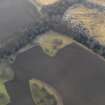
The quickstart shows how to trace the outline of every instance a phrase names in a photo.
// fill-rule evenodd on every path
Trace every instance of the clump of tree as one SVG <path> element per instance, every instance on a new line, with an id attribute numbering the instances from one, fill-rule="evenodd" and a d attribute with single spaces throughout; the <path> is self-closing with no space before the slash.
<path id="1" fill-rule="evenodd" d="M 12 37 L 7 39 L 7 40 L 4 41 L 5 44 L 0 48 L 0 62 L 2 62 L 2 60 L 6 60 L 11 59 L 12 61 L 13 55 L 15 58 L 16 53 L 22 48 L 24 48 L 27 44 L 32 43 L 32 42 L 38 35 L 43 33 L 49 30 L 48 24 L 47 21 L 42 19 L 43 20 L 41 20 L 29 25 L 30 26 L 26 26 L 23 30 L 22 28 L 22 31 L 13 33 L 15 37 L 16 36 L 17 36 L 16 38 Z"/>

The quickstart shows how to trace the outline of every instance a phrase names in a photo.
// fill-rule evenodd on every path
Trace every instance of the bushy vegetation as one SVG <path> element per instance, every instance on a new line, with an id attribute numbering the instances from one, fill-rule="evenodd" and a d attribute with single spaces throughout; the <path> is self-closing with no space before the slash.
<path id="1" fill-rule="evenodd" d="M 2 46 L 2 48 L 0 48 L 0 62 L 4 61 L 5 60 L 12 60 L 12 57 L 14 60 L 13 56 L 15 57 L 18 51 L 30 43 L 32 43 L 32 42 L 36 37 L 36 36 L 45 32 L 49 30 L 47 23 L 48 24 L 46 21 L 41 20 L 39 21 L 34 23 L 28 26 L 20 32 L 18 32 L 14 33 L 14 36 L 18 36 L 16 38 L 12 37 L 8 38 L 5 42 L 4 40 L 5 45 Z M 9 40 L 11 41 L 8 41 Z"/>

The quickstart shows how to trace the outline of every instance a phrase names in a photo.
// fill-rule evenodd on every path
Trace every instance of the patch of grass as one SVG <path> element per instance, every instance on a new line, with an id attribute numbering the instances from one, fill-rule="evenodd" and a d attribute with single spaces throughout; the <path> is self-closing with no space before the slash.
<path id="1" fill-rule="evenodd" d="M 60 99 L 60 98 L 55 90 L 56 89 L 54 89 L 47 84 L 39 80 L 33 79 L 29 81 L 31 92 L 33 100 L 35 104 L 36 105 L 63 105 L 63 104 Z"/>
<path id="2" fill-rule="evenodd" d="M 10 103 L 10 98 L 8 94 L 5 86 L 4 83 L 3 84 L 0 80 L 0 105 L 8 105 L 6 104 Z"/>
<path id="3" fill-rule="evenodd" d="M 39 3 L 41 5 L 50 5 L 55 3 L 61 0 L 33 0 Z"/>
<path id="4" fill-rule="evenodd" d="M 45 53 L 50 56 L 53 57 L 57 54 L 59 50 L 60 50 L 68 45 L 70 45 L 73 41 L 71 38 L 64 35 L 59 34 L 54 32 L 49 32 L 43 35 L 39 36 L 38 35 L 37 42 L 42 49 L 43 49 L 44 53 Z"/>

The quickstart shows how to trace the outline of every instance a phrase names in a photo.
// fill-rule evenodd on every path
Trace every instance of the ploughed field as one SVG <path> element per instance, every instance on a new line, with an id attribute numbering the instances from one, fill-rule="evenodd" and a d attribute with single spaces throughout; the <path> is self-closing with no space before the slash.
<path id="1" fill-rule="evenodd" d="M 58 92 L 62 99 L 64 105 L 79 105 L 77 104 L 84 105 L 91 105 L 95 104 L 97 105 L 101 105 L 105 104 L 105 89 L 104 91 L 105 86 L 104 82 L 105 78 L 105 65 L 104 61 L 97 56 L 97 55 L 92 53 L 86 49 L 83 48 L 75 43 L 68 46 L 63 49 L 55 56 L 53 58 L 46 55 L 40 47 L 35 47 L 24 53 L 19 55 L 16 60 L 12 67 L 14 70 L 16 75 L 15 76 L 14 80 L 7 83 L 8 91 L 11 97 L 11 103 L 8 105 L 34 105 L 31 95 L 29 85 L 29 80 L 33 78 L 36 79 L 40 80 L 50 85 L 51 86 Z"/>
<path id="2" fill-rule="evenodd" d="M 1 1 L 2 5 L 0 5 L 0 13 L 2 14 L 0 17 L 1 30 L 0 41 L 0 103 L 2 105 L 32 105 L 36 104 L 41 105 L 52 103 L 51 105 L 85 105 L 101 105 L 105 104 L 105 83 L 104 85 L 105 77 L 105 60 L 101 57 L 96 54 L 97 53 L 101 55 L 105 58 L 105 21 L 104 19 L 105 17 L 104 0 L 84 0 L 86 1 L 78 0 L 31 0 L 30 3 L 24 0 L 23 1 L 13 2 L 10 0 L 12 4 L 7 3 Z M 36 82 L 38 79 L 42 85 L 42 86 Z M 37 90 L 39 91 L 34 93 L 33 88 Z M 83 45 L 89 48 L 89 49 L 83 47 Z M 48 101 L 48 95 L 51 98 Z M 53 93 L 50 89 L 55 91 Z M 95 53 L 91 52 L 92 49 Z M 80 42 L 80 44 L 74 41 Z M 13 9 L 15 14 L 13 14 Z M 43 89 L 43 84 L 45 85 Z M 33 6 L 30 4 L 34 4 Z M 15 59 L 17 55 L 17 59 Z"/>

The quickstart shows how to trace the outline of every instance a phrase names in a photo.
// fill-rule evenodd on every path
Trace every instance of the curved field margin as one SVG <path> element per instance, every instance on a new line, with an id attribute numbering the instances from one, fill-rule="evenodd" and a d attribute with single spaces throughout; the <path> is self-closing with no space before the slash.
<path id="1" fill-rule="evenodd" d="M 33 79 L 29 81 L 29 83 L 30 87 L 33 100 L 35 104 L 36 105 L 63 105 L 62 99 L 61 98 L 57 91 L 49 85 L 42 81 L 35 79 Z"/>
<path id="2" fill-rule="evenodd" d="M 0 105 L 8 105 L 6 104 L 10 103 L 10 98 L 8 94 L 5 86 L 4 83 L 3 84 L 0 80 Z"/>

